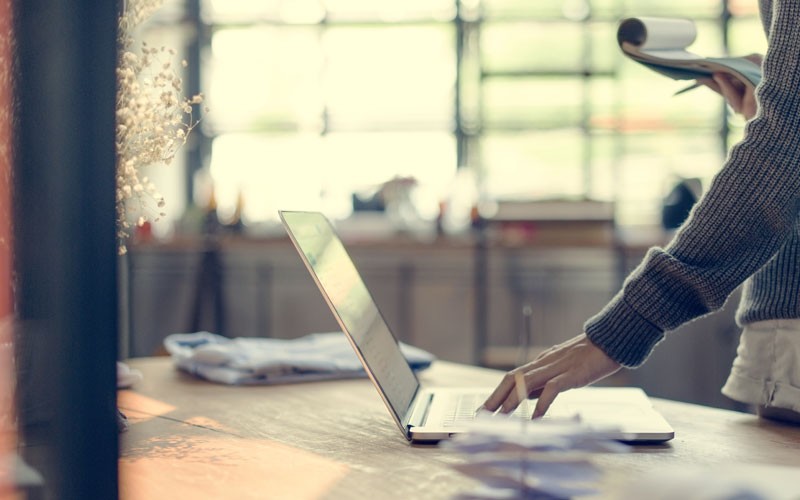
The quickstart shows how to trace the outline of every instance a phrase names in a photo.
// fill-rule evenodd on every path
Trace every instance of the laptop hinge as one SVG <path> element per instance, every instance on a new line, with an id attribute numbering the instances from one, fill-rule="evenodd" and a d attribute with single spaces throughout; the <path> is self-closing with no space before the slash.
<path id="1" fill-rule="evenodd" d="M 407 424 L 407 428 L 419 427 L 423 425 L 427 417 L 433 397 L 433 392 L 424 392 L 418 395 L 419 400 L 412 405 L 414 409 L 409 418 Z"/>

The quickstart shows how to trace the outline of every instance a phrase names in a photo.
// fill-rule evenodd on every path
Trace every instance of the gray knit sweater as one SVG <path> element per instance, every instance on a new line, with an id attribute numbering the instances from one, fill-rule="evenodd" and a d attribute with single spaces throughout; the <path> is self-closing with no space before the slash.
<path id="1" fill-rule="evenodd" d="M 735 289 L 744 282 L 742 299 L 736 314 L 740 326 L 758 320 L 800 318 L 800 99 L 800 3 L 790 0 L 760 0 L 761 14 L 768 40 L 768 49 L 763 62 L 763 79 L 756 91 L 760 111 L 746 126 L 743 140 L 732 148 L 724 165 L 688 219 L 665 248 L 651 248 L 641 263 L 626 280 L 622 289 L 600 313 L 587 321 L 585 330 L 590 339 L 613 359 L 625 366 L 634 367 L 643 363 L 665 332 L 720 308 Z"/>

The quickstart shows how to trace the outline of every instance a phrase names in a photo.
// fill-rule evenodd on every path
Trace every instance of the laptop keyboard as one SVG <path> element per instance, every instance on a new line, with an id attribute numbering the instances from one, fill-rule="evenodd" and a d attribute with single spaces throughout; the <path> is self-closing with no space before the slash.
<path id="1" fill-rule="evenodd" d="M 443 423 L 445 427 L 457 426 L 475 419 L 476 409 L 485 402 L 489 395 L 477 393 L 471 394 L 462 394 L 457 396 L 456 404 L 452 405 L 452 409 L 450 414 L 445 416 Z M 525 400 L 518 407 L 510 416 L 529 419 L 533 411 L 533 406 L 530 400 Z"/>

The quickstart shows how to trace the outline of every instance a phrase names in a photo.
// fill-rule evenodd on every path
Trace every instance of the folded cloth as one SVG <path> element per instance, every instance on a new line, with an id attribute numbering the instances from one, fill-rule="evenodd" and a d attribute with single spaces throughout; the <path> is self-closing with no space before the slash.
<path id="1" fill-rule="evenodd" d="M 358 377 L 366 376 L 362 366 L 344 334 L 340 332 L 316 333 L 295 339 L 253 338 L 230 338 L 207 332 L 170 334 L 164 340 L 164 346 L 171 355 L 176 367 L 198 377 L 211 381 L 230 385 L 269 384 Z M 431 353 L 400 342 L 400 348 L 413 370 L 420 370 L 429 366 L 436 359 Z"/>

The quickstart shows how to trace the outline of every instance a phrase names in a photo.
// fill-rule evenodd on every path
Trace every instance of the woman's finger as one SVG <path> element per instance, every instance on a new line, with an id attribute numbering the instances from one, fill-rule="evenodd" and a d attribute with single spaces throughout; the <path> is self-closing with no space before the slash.
<path id="1" fill-rule="evenodd" d="M 569 382 L 569 378 L 567 374 L 563 374 L 552 379 L 545 384 L 539 396 L 533 413 L 531 418 L 539 418 L 544 416 L 558 395 L 566 390 L 573 388 Z"/>
<path id="2" fill-rule="evenodd" d="M 726 75 L 714 74 L 714 80 L 720 88 L 720 92 L 736 113 L 741 113 L 745 88 L 738 88 Z"/>
<path id="3" fill-rule="evenodd" d="M 700 78 L 696 81 L 706 86 L 715 92 L 721 94 L 721 90 L 719 86 L 713 78 Z"/>
<path id="4" fill-rule="evenodd" d="M 485 409 L 492 412 L 496 411 L 507 399 L 510 393 L 514 392 L 516 382 L 514 373 L 515 374 L 515 370 L 507 372 L 499 384 L 483 404 L 481 408 Z M 516 369 L 520 370 L 521 368 Z"/>

